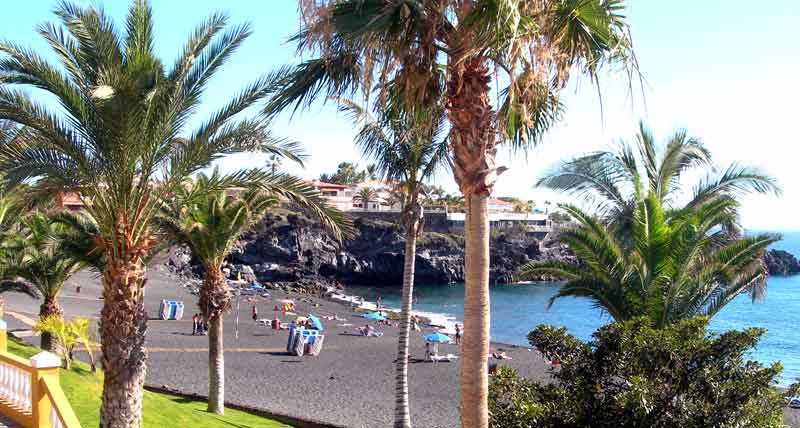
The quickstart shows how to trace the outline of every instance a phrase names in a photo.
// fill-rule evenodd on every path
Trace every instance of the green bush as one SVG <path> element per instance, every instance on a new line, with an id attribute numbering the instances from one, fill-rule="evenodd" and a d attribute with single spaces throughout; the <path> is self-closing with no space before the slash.
<path id="1" fill-rule="evenodd" d="M 755 346 L 764 331 L 760 329 L 732 331 L 719 335 L 706 333 L 707 318 L 694 318 L 660 329 L 655 329 L 643 319 L 610 324 L 595 332 L 589 345 L 580 341 L 561 329 L 540 325 L 528 335 L 529 341 L 550 360 L 560 360 L 561 368 L 552 372 L 553 384 L 541 384 L 520 378 L 512 369 L 499 370 L 490 387 L 490 426 L 494 428 L 551 427 L 673 427 L 689 428 L 712 427 L 750 427 L 755 428 L 782 427 L 782 397 L 771 385 L 781 369 L 779 362 L 767 368 L 746 358 L 746 352 Z"/>

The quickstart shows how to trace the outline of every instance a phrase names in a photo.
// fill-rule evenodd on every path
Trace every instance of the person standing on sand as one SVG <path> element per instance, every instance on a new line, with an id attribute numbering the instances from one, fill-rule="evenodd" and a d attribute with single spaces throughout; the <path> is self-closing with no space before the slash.
<path id="1" fill-rule="evenodd" d="M 379 296 L 376 301 L 376 306 L 378 311 L 380 311 L 382 308 L 382 298 Z"/>
<path id="2" fill-rule="evenodd" d="M 461 338 L 461 333 L 460 326 L 459 324 L 455 324 L 455 342 L 457 345 L 460 344 Z"/>
<path id="3" fill-rule="evenodd" d="M 197 334 L 198 330 L 198 314 L 194 314 L 192 318 L 192 334 L 193 336 Z"/>
<path id="4" fill-rule="evenodd" d="M 256 304 L 253 304 L 252 309 L 252 317 L 253 321 L 257 321 L 258 317 L 258 313 L 257 309 Z"/>

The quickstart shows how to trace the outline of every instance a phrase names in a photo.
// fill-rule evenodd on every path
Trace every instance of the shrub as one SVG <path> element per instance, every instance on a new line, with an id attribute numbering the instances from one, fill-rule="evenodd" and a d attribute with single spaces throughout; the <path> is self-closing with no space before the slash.
<path id="1" fill-rule="evenodd" d="M 64 360 L 64 368 L 70 369 L 73 356 L 73 351 L 76 344 L 80 343 L 84 345 L 90 358 L 93 374 L 96 370 L 96 367 L 94 355 L 92 351 L 90 325 L 89 319 L 77 318 L 71 321 L 67 321 L 59 317 L 53 316 L 49 316 L 39 321 L 38 321 L 34 329 L 40 332 L 45 332 L 50 334 L 59 342 L 58 350 Z"/>
<path id="2" fill-rule="evenodd" d="M 490 389 L 490 424 L 493 428 L 544 427 L 678 427 L 686 428 L 715 427 L 743 427 L 762 428 L 783 426 L 780 394 L 770 386 L 782 368 L 779 363 L 766 367 L 746 359 L 746 352 L 755 346 L 764 331 L 760 328 L 729 332 L 719 335 L 706 333 L 707 318 L 697 318 L 676 323 L 663 329 L 655 329 L 643 319 L 610 324 L 595 332 L 589 344 L 583 343 L 559 328 L 541 325 L 529 334 L 529 341 L 550 360 L 559 359 L 561 368 L 552 372 L 553 384 L 540 384 L 522 379 L 512 370 L 500 370 L 492 381 Z"/>

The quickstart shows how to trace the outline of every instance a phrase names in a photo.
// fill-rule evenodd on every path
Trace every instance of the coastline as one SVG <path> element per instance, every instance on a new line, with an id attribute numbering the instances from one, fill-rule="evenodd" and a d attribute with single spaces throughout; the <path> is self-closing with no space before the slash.
<path id="1" fill-rule="evenodd" d="M 295 317 L 313 313 L 321 317 L 333 315 L 345 321 L 325 321 L 325 347 L 318 357 L 296 357 L 285 352 L 287 333 L 271 329 L 250 319 L 252 303 L 243 300 L 237 312 L 236 304 L 225 318 L 226 401 L 236 405 L 303 420 L 311 420 L 328 425 L 352 428 L 387 428 L 392 426 L 395 387 L 393 374 L 399 328 L 381 325 L 358 317 L 348 303 L 306 292 L 286 293 L 280 290 L 268 290 L 269 296 L 253 296 L 262 317 L 274 317 L 273 306 L 279 299 L 290 298 L 296 301 Z M 187 309 L 183 321 L 166 321 L 151 319 L 148 323 L 147 345 L 149 356 L 146 385 L 185 394 L 207 396 L 207 336 L 191 336 L 190 314 L 196 311 L 196 297 L 163 269 L 148 269 L 148 283 L 145 301 L 147 312 L 155 314 L 161 299 L 184 300 Z M 422 332 L 412 332 L 409 344 L 414 361 L 409 367 L 409 378 L 412 419 L 425 428 L 449 428 L 458 417 L 460 360 L 434 364 L 421 361 L 424 351 L 423 336 L 434 330 L 425 326 Z M 80 316 L 96 319 L 103 302 L 98 298 L 102 291 L 98 278 L 83 271 L 67 284 L 62 293 L 62 304 L 68 317 Z M 515 369 L 524 377 L 540 382 L 550 382 L 549 364 L 535 349 L 493 342 L 492 347 L 506 351 L 512 360 L 491 360 L 499 365 Z M 6 295 L 8 309 L 35 319 L 40 302 L 25 295 L 11 293 Z M 369 323 L 385 333 L 382 337 L 364 337 L 353 333 L 353 327 Z M 800 411 L 787 410 L 786 421 L 794 426 L 800 418 Z M 457 345 L 442 345 L 441 353 L 461 354 Z M 370 397 L 366 400 L 342 400 L 333 398 Z M 26 341 L 38 345 L 38 337 L 28 337 Z M 14 322 L 9 322 L 10 331 L 21 326 Z M 279 313 L 281 320 L 286 321 L 293 318 Z M 82 287 L 81 294 L 74 291 L 79 283 Z M 233 333 L 239 329 L 238 339 Z"/>

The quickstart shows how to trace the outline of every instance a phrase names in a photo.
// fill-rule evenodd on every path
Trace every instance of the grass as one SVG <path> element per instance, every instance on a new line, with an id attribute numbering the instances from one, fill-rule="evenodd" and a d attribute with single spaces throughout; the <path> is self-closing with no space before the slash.
<path id="1" fill-rule="evenodd" d="M 143 407 L 144 427 L 154 428 L 161 427 L 245 428 L 267 428 L 288 427 L 287 425 L 242 411 L 227 408 L 223 417 L 206 412 L 206 403 L 176 396 L 145 391 Z M 103 375 L 100 371 L 93 376 L 88 365 L 79 361 L 75 361 L 71 370 L 60 370 L 60 382 L 64 392 L 83 427 L 99 427 L 99 410 L 101 402 Z M 8 341 L 8 351 L 27 359 L 38 353 L 39 349 L 25 344 L 9 336 Z"/>

